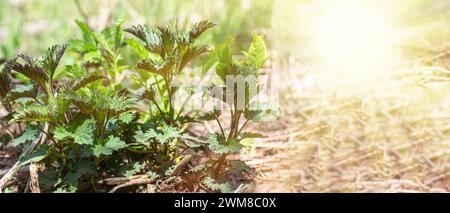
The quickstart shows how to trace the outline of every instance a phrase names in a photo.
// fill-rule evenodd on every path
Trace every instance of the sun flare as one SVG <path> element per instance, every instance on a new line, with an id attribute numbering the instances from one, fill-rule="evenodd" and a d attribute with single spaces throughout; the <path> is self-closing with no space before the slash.
<path id="1" fill-rule="evenodd" d="M 321 65 L 324 70 L 326 75 L 337 82 L 341 85 L 353 87 L 356 86 L 367 86 L 377 82 L 394 66 L 397 56 L 394 48 L 396 33 L 391 20 L 390 10 L 378 1 L 365 1 L 342 0 L 338 1 L 327 1 L 319 6 L 320 12 L 315 21 L 313 32 L 314 47 Z"/>

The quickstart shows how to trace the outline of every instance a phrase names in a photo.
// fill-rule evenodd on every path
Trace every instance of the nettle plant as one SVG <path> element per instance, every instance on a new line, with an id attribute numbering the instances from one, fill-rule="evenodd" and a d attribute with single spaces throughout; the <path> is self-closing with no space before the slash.
<path id="1" fill-rule="evenodd" d="M 209 51 L 208 46 L 204 45 L 196 45 L 197 39 L 208 29 L 215 25 L 207 21 L 202 21 L 192 26 L 190 30 L 186 32 L 179 29 L 177 21 L 173 20 L 168 25 L 154 28 L 143 25 L 134 26 L 125 30 L 143 42 L 143 44 L 130 39 L 128 42 L 139 54 L 142 59 L 137 65 L 137 69 L 145 72 L 139 72 L 139 78 L 136 79 L 137 82 L 142 82 L 142 86 L 145 88 L 144 97 L 150 101 L 157 110 L 153 115 L 158 120 L 162 120 L 165 124 L 175 126 L 180 126 L 187 122 L 192 121 L 192 119 L 182 116 L 182 114 L 185 109 L 184 105 L 176 109 L 173 99 L 177 91 L 180 87 L 175 86 L 175 80 L 179 79 L 183 74 L 184 68 L 197 58 L 203 55 Z"/>
<path id="2" fill-rule="evenodd" d="M 1 119 L 11 125 L 17 125 L 19 130 L 8 135 L 15 138 L 9 145 L 25 149 L 43 138 L 43 144 L 38 144 L 33 152 L 20 158 L 19 162 L 21 166 L 31 163 L 40 164 L 39 183 L 42 191 L 74 192 L 79 191 L 94 191 L 103 192 L 108 189 L 101 185 L 99 180 L 110 177 L 131 177 L 138 174 L 146 174 L 155 181 L 168 179 L 185 155 L 195 156 L 185 174 L 193 174 L 198 184 L 204 185 L 212 191 L 231 192 L 239 185 L 229 183 L 236 175 L 253 174 L 252 169 L 241 160 L 229 160 L 229 156 L 238 154 L 245 145 L 245 139 L 263 137 L 263 135 L 243 131 L 251 121 L 260 121 L 276 112 L 265 104 L 259 104 L 257 95 L 265 87 L 257 81 L 267 57 L 263 36 L 255 34 L 248 50 L 238 55 L 233 47 L 233 38 L 212 48 L 197 43 L 202 34 L 215 25 L 205 20 L 191 26 L 189 30 L 180 29 L 176 21 L 171 21 L 167 26 L 153 27 L 138 25 L 122 30 L 120 21 L 99 33 L 94 32 L 84 23 L 76 21 L 82 32 L 82 39 L 72 40 L 67 44 L 51 46 L 40 59 L 21 54 L 4 64 L 0 74 L 0 96 L 2 104 L 9 114 Z M 203 74 L 213 73 L 215 80 L 200 93 L 221 103 L 210 112 L 187 108 L 186 103 L 192 99 L 192 92 L 181 105 L 176 105 L 173 100 L 176 94 L 184 86 L 175 84 L 176 80 L 190 75 L 186 68 L 195 64 L 203 66 Z M 215 121 L 218 125 L 218 131 L 208 136 L 195 135 L 189 131 L 191 123 Z M 124 59 L 123 52 L 127 45 L 142 59 L 135 65 L 126 65 L 134 57 Z M 58 65 L 67 49 L 76 57 L 75 63 L 64 66 Z M 125 38 L 125 31 L 138 39 Z M 149 109 L 142 109 L 141 105 L 146 105 Z M 229 117 L 223 116 L 228 111 Z"/>
<path id="3" fill-rule="evenodd" d="M 209 86 L 209 94 L 222 104 L 216 105 L 213 111 L 208 112 L 199 117 L 203 120 L 210 121 L 215 121 L 221 130 L 208 136 L 207 140 L 203 142 L 213 154 L 210 161 L 213 163 L 209 167 L 209 176 L 205 178 L 204 183 L 211 188 L 222 191 L 229 191 L 234 187 L 228 183 L 230 175 L 239 175 L 243 172 L 253 174 L 252 169 L 240 160 L 227 160 L 227 155 L 239 153 L 245 145 L 244 140 L 254 138 L 264 138 L 262 134 L 244 131 L 246 127 L 251 121 L 256 122 L 273 119 L 277 114 L 277 110 L 261 100 L 258 95 L 265 86 L 258 81 L 261 74 L 260 70 L 263 66 L 267 58 L 265 45 L 263 36 L 254 34 L 251 44 L 247 52 L 244 52 L 240 55 L 236 55 L 232 45 L 233 39 L 229 39 L 222 44 L 216 46 L 215 50 L 210 53 L 209 62 L 205 65 L 208 67 L 216 63 L 215 70 L 215 75 L 221 80 L 217 83 Z M 229 112 L 228 122 L 230 123 L 228 130 L 224 128 L 221 117 L 225 111 Z"/>
<path id="4" fill-rule="evenodd" d="M 134 81 L 143 89 L 141 96 L 143 100 L 147 101 L 149 106 L 148 117 L 143 128 L 136 133 L 135 140 L 142 146 L 134 146 L 134 148 L 143 150 L 145 152 L 151 151 L 157 154 L 159 163 L 167 165 L 171 165 L 179 156 L 177 149 L 183 147 L 185 151 L 188 147 L 184 141 L 182 131 L 188 123 L 196 121 L 193 117 L 183 113 L 187 105 L 177 106 L 174 101 L 175 95 L 181 87 L 175 85 L 175 81 L 185 75 L 185 68 L 196 59 L 209 51 L 207 45 L 197 45 L 195 41 L 207 30 L 215 25 L 207 21 L 202 21 L 193 25 L 189 31 L 185 31 L 181 30 L 176 20 L 172 20 L 167 26 L 151 27 L 144 25 L 138 25 L 124 30 L 140 40 L 128 39 L 127 42 L 141 58 L 135 68 L 137 71 Z M 184 103 L 187 103 L 191 97 L 189 95 Z"/>
<path id="5" fill-rule="evenodd" d="M 122 29 L 123 21 L 117 21 L 111 26 L 106 27 L 105 29 L 98 33 L 94 32 L 87 24 L 79 20 L 75 20 L 77 25 L 81 31 L 82 37 L 81 39 L 74 39 L 70 41 L 70 50 L 78 55 L 78 61 L 76 64 L 67 66 L 67 69 L 78 70 L 82 67 L 88 70 L 94 70 L 102 74 L 106 78 L 108 79 L 108 85 L 117 89 L 122 87 L 121 83 L 123 83 L 125 79 L 125 75 L 124 71 L 129 67 L 124 62 L 122 55 L 123 48 L 125 45 Z"/>
<path id="6" fill-rule="evenodd" d="M 21 136 L 13 140 L 12 144 L 16 146 L 25 145 L 38 139 L 39 132 L 45 133 L 48 142 L 43 144 L 34 153 L 19 160 L 24 164 L 38 162 L 45 162 L 45 171 L 39 176 L 42 190 L 57 188 L 61 190 L 75 190 L 78 185 L 79 180 L 88 177 L 94 183 L 95 178 L 99 173 L 108 171 L 109 168 L 102 165 L 112 153 L 125 147 L 125 143 L 120 139 L 129 127 L 125 128 L 132 120 L 132 114 L 123 114 L 133 108 L 135 102 L 135 98 L 125 92 L 103 92 L 93 89 L 85 88 L 88 84 L 103 78 L 102 76 L 85 72 L 82 77 L 69 73 L 60 75 L 58 80 L 54 78 L 59 63 L 68 45 L 55 45 L 47 50 L 43 56 L 37 59 L 21 54 L 15 59 L 8 62 L 5 67 L 10 74 L 27 78 L 30 81 L 23 81 L 28 86 L 18 85 L 7 93 L 5 104 L 11 106 L 11 122 L 18 122 L 26 125 L 27 129 Z M 123 128 L 111 129 L 112 121 Z"/>

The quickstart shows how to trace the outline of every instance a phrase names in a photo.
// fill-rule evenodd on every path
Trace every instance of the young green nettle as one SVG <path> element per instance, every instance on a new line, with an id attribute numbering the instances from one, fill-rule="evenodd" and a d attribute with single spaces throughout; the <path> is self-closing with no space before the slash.
<path id="1" fill-rule="evenodd" d="M 76 24 L 80 28 L 82 35 L 82 39 L 75 39 L 70 41 L 69 49 L 78 54 L 80 60 L 80 64 L 87 69 L 97 70 L 108 79 L 111 86 L 122 87 L 121 83 L 125 81 L 123 72 L 128 66 L 124 64 L 121 51 L 125 45 L 123 38 L 122 27 L 123 21 L 117 21 L 111 26 L 107 27 L 99 33 L 95 33 L 87 24 L 79 20 L 76 20 Z M 67 67 L 70 69 L 76 69 L 78 65 L 76 65 Z"/>
<path id="2" fill-rule="evenodd" d="M 243 131 L 250 121 L 259 121 L 275 112 L 266 105 L 259 103 L 257 96 L 264 86 L 258 82 L 261 69 L 267 58 L 263 35 L 254 35 L 249 50 L 238 56 L 232 48 L 233 38 L 216 46 L 213 50 L 196 42 L 202 34 L 214 25 L 207 21 L 199 22 L 186 31 L 180 29 L 176 21 L 170 22 L 167 26 L 153 27 L 138 25 L 122 30 L 120 22 L 98 33 L 93 32 L 86 23 L 76 21 L 82 32 L 82 39 L 70 41 L 69 45 L 56 45 L 49 48 L 41 58 L 34 58 L 21 54 L 14 59 L 4 63 L 0 75 L 0 101 L 9 114 L 2 118 L 1 124 L 19 126 L 7 134 L 14 138 L 9 145 L 35 151 L 25 152 L 16 166 L 23 166 L 30 163 L 43 165 L 39 175 L 39 186 L 42 191 L 73 192 L 78 191 L 89 191 L 104 192 L 111 189 L 102 184 L 105 178 L 118 177 L 128 180 L 136 175 L 141 174 L 155 182 L 159 180 L 164 182 L 174 175 L 196 177 L 197 184 L 204 184 L 212 191 L 235 191 L 236 185 L 229 184 L 231 177 L 247 173 L 252 174 L 252 169 L 239 160 L 228 160 L 227 156 L 238 154 L 243 147 L 246 139 L 264 136 Z M 187 109 L 186 104 L 194 94 L 189 95 L 180 106 L 173 101 L 175 95 L 184 85 L 175 85 L 175 81 L 188 75 L 186 68 L 201 56 L 205 56 L 203 71 L 213 71 L 217 83 L 208 86 L 205 96 L 211 93 L 213 98 L 221 102 L 220 107 L 196 117 L 199 110 Z M 190 122 L 215 121 L 221 129 L 205 138 L 188 133 Z M 74 58 L 74 64 L 58 66 L 67 48 Z M 195 155 L 190 169 L 182 174 L 178 173 L 190 160 Z M 136 66 L 130 66 L 126 62 L 135 60 L 136 55 L 140 58 Z M 127 32 L 139 39 L 124 38 L 123 32 Z M 125 54 L 126 45 L 138 54 Z M 6 184 L 5 180 L 0 180 L 0 188 Z M 142 109 L 141 105 L 148 105 L 148 110 Z M 223 115 L 229 112 L 229 117 Z M 230 124 L 228 128 L 224 123 Z"/>
<path id="3" fill-rule="evenodd" d="M 184 125 L 195 120 L 193 118 L 183 114 L 185 111 L 185 104 L 179 107 L 177 107 L 173 100 L 175 95 L 180 87 L 174 85 L 174 81 L 184 75 L 183 71 L 192 61 L 210 51 L 207 46 L 199 46 L 194 42 L 207 30 L 215 25 L 207 21 L 202 21 L 193 25 L 189 31 L 184 31 L 180 30 L 176 21 L 171 21 L 167 26 L 151 27 L 144 25 L 138 25 L 124 30 L 133 35 L 140 40 L 140 42 L 132 39 L 125 40 L 138 54 L 142 59 L 137 65 L 138 77 L 134 80 L 143 87 L 144 91 L 141 97 L 150 103 L 150 108 L 148 121 L 150 128 L 146 128 L 137 132 L 135 136 L 136 142 L 140 143 L 147 150 L 151 150 L 159 155 L 162 163 L 167 160 L 171 161 L 177 157 L 176 150 L 178 148 L 177 144 L 184 142 L 180 139 L 182 135 L 178 129 L 184 128 Z M 191 98 L 187 97 L 185 103 Z"/>
<path id="4" fill-rule="evenodd" d="M 41 175 L 43 183 L 54 181 L 52 187 L 69 187 L 73 189 L 77 185 L 78 179 L 85 175 L 96 173 L 96 167 L 100 162 L 100 154 L 108 154 L 124 147 L 124 143 L 119 138 L 112 135 L 108 136 L 104 134 L 104 124 L 112 117 L 120 114 L 133 106 L 134 102 L 128 100 L 125 96 L 117 94 L 112 96 L 108 94 L 98 95 L 94 98 L 86 94 L 76 96 L 77 92 L 90 83 L 103 77 L 98 75 L 85 73 L 79 78 L 73 78 L 62 76 L 55 80 L 58 65 L 68 45 L 55 45 L 47 50 L 43 56 L 37 59 L 21 54 L 15 59 L 10 61 L 5 65 L 7 70 L 18 79 L 23 81 L 10 90 L 6 96 L 8 103 L 13 109 L 11 122 L 24 123 L 27 127 L 26 131 L 19 137 L 13 140 L 13 145 L 20 146 L 38 140 L 38 133 L 42 131 L 47 137 L 47 143 L 41 145 L 38 150 L 20 159 L 22 165 L 35 162 L 46 161 L 46 173 L 54 173 L 53 180 L 45 180 L 46 175 Z M 109 152 L 103 151 L 104 147 L 108 148 Z M 94 130 L 101 133 L 94 135 Z M 25 81 L 22 77 L 26 77 L 29 81 Z M 77 109 L 72 106 L 79 106 Z"/>
<path id="5" fill-rule="evenodd" d="M 195 59 L 209 51 L 207 46 L 199 46 L 195 44 L 196 40 L 208 29 L 215 25 L 207 21 L 202 21 L 192 26 L 190 30 L 186 32 L 180 30 L 176 21 L 172 21 L 169 25 L 161 27 L 152 28 L 147 26 L 138 25 L 124 30 L 141 40 L 144 44 L 139 44 L 132 40 L 127 40 L 143 59 L 137 64 L 137 68 L 154 75 L 141 75 L 140 81 L 147 82 L 149 77 L 153 77 L 154 81 L 149 84 L 145 84 L 146 88 L 144 97 L 150 100 L 157 109 L 158 115 L 167 125 L 179 126 L 183 124 L 186 118 L 182 117 L 184 106 L 176 109 L 172 100 L 179 87 L 174 87 L 174 81 L 182 74 L 185 67 Z M 159 94 L 159 99 L 155 96 Z M 157 100 L 161 100 L 160 104 Z"/>
<path id="6" fill-rule="evenodd" d="M 247 166 L 244 162 L 239 160 L 227 161 L 227 156 L 234 153 L 239 153 L 243 146 L 244 139 L 265 137 L 259 133 L 243 132 L 250 121 L 260 121 L 267 117 L 273 116 L 276 111 L 260 101 L 257 97 L 263 87 L 258 81 L 260 74 L 260 69 L 264 64 L 266 60 L 266 49 L 263 36 L 255 34 L 249 49 L 240 57 L 235 55 L 232 46 L 233 39 L 229 39 L 223 44 L 216 46 L 216 48 L 210 55 L 210 63 L 206 66 L 210 66 L 216 62 L 215 71 L 217 77 L 221 80 L 222 84 L 214 85 L 210 86 L 211 95 L 225 104 L 229 112 L 230 126 L 227 130 L 224 128 L 220 118 L 223 112 L 220 107 L 210 112 L 204 114 L 201 119 L 208 121 L 216 121 L 221 131 L 211 135 L 203 142 L 208 148 L 217 158 L 213 160 L 210 173 L 212 177 L 205 178 L 204 183 L 209 186 L 214 190 L 227 191 L 232 188 L 227 183 L 227 173 L 239 174 L 242 172 L 252 173 L 251 168 Z"/>

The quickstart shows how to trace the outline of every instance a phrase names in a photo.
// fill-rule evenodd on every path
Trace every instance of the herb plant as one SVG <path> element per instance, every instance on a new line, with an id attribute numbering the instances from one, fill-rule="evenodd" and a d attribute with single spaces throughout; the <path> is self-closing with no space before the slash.
<path id="1" fill-rule="evenodd" d="M 82 38 L 73 40 L 67 44 L 51 46 L 39 59 L 22 54 L 3 63 L 0 73 L 0 101 L 9 114 L 1 119 L 2 126 L 18 126 L 3 139 L 15 147 L 34 149 L 20 158 L 17 166 L 25 166 L 31 163 L 38 163 L 43 167 L 39 173 L 39 185 L 42 191 L 69 192 L 91 191 L 104 192 L 109 189 L 102 185 L 103 180 L 112 177 L 131 178 L 142 173 L 153 181 L 167 181 L 187 164 L 192 164 L 184 174 L 193 174 L 198 184 L 204 184 L 212 191 L 234 191 L 236 186 L 228 184 L 231 175 L 253 174 L 252 169 L 239 160 L 228 160 L 228 156 L 239 153 L 243 147 L 243 140 L 264 136 L 243 131 L 251 121 L 258 121 L 274 111 L 264 105 L 258 105 L 256 97 L 263 87 L 257 81 L 267 57 L 263 36 L 254 34 L 249 50 L 238 56 L 232 46 L 233 39 L 229 39 L 213 48 L 199 44 L 200 36 L 215 25 L 206 20 L 193 24 L 189 30 L 181 30 L 174 19 L 167 26 L 153 27 L 138 25 L 122 30 L 122 22 L 118 22 L 99 33 L 93 32 L 86 23 L 76 21 L 82 33 Z M 214 91 L 214 98 L 222 102 L 227 108 L 215 108 L 212 112 L 201 113 L 197 110 L 189 110 L 185 104 L 191 99 L 193 94 L 188 95 L 181 106 L 175 105 L 173 99 L 181 87 L 174 82 L 178 79 L 185 79 L 189 74 L 186 68 L 195 65 L 203 66 L 203 75 L 212 70 L 217 81 L 207 87 L 206 96 Z M 191 123 L 201 121 L 216 121 L 219 128 L 217 132 L 206 137 L 193 134 L 189 130 Z M 132 49 L 140 59 L 136 65 L 130 65 L 134 55 L 123 57 L 126 48 Z M 72 64 L 61 65 L 66 51 L 76 60 Z M 243 84 L 233 81 L 240 78 L 251 79 Z M 125 31 L 138 39 L 125 38 Z M 142 109 L 142 105 L 148 106 L 148 110 Z M 193 161 L 186 155 L 195 156 Z M 222 116 L 229 111 L 229 117 Z"/>

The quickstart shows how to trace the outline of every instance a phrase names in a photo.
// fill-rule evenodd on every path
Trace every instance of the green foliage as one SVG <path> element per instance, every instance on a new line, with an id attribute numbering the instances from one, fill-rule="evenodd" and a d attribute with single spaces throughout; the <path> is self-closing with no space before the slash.
<path id="1" fill-rule="evenodd" d="M 5 99 L 6 102 L 12 102 L 17 100 L 21 98 L 31 98 L 33 99 L 37 97 L 38 92 L 37 88 L 33 85 L 29 85 L 21 88 L 14 88 L 13 90 L 9 90 L 9 91 L 6 96 Z"/>
<path id="2" fill-rule="evenodd" d="M 73 131 L 69 131 L 65 129 L 65 128 L 61 126 L 57 126 L 54 130 L 53 133 L 56 140 L 73 139 L 73 142 L 78 144 L 81 145 L 93 145 L 93 141 L 94 141 L 93 137 L 94 127 L 95 122 L 93 119 L 89 119 L 84 121 L 81 125 L 74 127 L 72 127 Z"/>
<path id="3" fill-rule="evenodd" d="M 272 111 L 266 107 L 255 108 L 254 105 L 259 105 L 261 104 L 253 101 L 253 97 L 257 95 L 261 88 L 257 81 L 259 74 L 258 70 L 262 68 L 267 58 L 265 42 L 262 35 L 253 34 L 253 39 L 247 52 L 243 52 L 244 57 L 234 57 L 234 51 L 232 45 L 233 39 L 228 39 L 222 44 L 216 45 L 216 49 L 210 53 L 209 61 L 205 65 L 204 70 L 207 70 L 216 64 L 215 69 L 216 74 L 223 84 L 213 85 L 216 89 L 215 92 L 222 95 L 221 101 L 228 105 L 231 117 L 231 122 L 230 129 L 227 133 L 223 128 L 219 118 L 222 113 L 216 109 L 216 110 L 203 114 L 200 119 L 207 121 L 215 120 L 218 124 L 221 131 L 211 135 L 204 142 L 207 146 L 209 150 L 217 156 L 211 169 L 213 176 L 216 180 L 220 180 L 224 178 L 223 167 L 233 167 L 233 163 L 226 160 L 227 156 L 233 153 L 240 152 L 243 147 L 242 142 L 244 139 L 265 137 L 262 134 L 254 133 L 242 132 L 248 123 L 252 121 L 256 122 L 263 121 L 265 116 L 270 116 Z M 248 77 L 254 78 L 254 81 L 245 82 L 241 85 L 237 82 L 226 82 L 230 77 L 235 79 L 241 77 L 244 79 Z M 243 86 L 243 90 L 245 92 L 243 100 L 239 100 L 238 90 L 239 86 Z M 218 189 L 218 185 L 208 182 L 213 190 Z M 241 122 L 245 117 L 245 122 Z M 255 91 L 251 92 L 252 88 Z"/>
<path id="4" fill-rule="evenodd" d="M 237 98 L 236 85 L 229 85 L 226 81 L 227 76 L 259 76 L 259 69 L 263 67 L 267 57 L 263 36 L 254 34 L 248 51 L 237 57 L 233 48 L 233 39 L 229 39 L 212 50 L 206 45 L 200 45 L 198 41 L 213 24 L 208 21 L 200 21 L 184 31 L 174 19 L 168 25 L 156 27 L 138 25 L 122 30 L 120 21 L 100 32 L 94 32 L 87 24 L 77 20 L 76 24 L 81 31 L 81 38 L 69 41 L 69 45 L 53 45 L 39 59 L 22 54 L 4 64 L 0 74 L 0 100 L 10 114 L 8 120 L 12 124 L 25 125 L 27 130 L 12 134 L 12 145 L 23 146 L 45 134 L 46 140 L 37 150 L 19 160 L 22 165 L 39 162 L 45 165 L 45 170 L 39 173 L 39 183 L 43 191 L 65 192 L 92 191 L 105 192 L 106 188 L 98 183 L 98 179 L 114 176 L 130 177 L 137 174 L 146 174 L 152 179 L 167 178 L 186 152 L 209 160 L 195 166 L 189 172 L 202 173 L 199 180 L 213 191 L 229 192 L 234 190 L 230 182 L 230 175 L 252 174 L 252 170 L 243 161 L 227 161 L 227 156 L 238 153 L 242 150 L 245 139 L 265 137 L 259 133 L 242 132 L 250 121 L 260 121 L 274 111 L 268 106 L 253 107 L 252 97 L 246 97 L 244 105 L 239 107 L 236 102 L 228 103 L 230 128 L 223 128 L 224 110 L 216 109 L 195 117 L 198 112 L 186 109 L 185 105 L 175 106 L 172 99 L 182 87 L 176 86 L 176 82 L 190 75 L 187 67 L 201 64 L 204 74 L 213 67 L 219 83 L 212 85 L 220 88 L 222 93 Z M 215 121 L 220 127 L 220 132 L 213 133 L 206 138 L 190 135 L 189 124 L 197 121 Z M 130 66 L 122 57 L 122 51 L 127 47 L 133 50 L 139 58 L 135 66 Z M 67 48 L 76 58 L 70 64 L 59 67 Z M 251 86 L 245 84 L 245 96 L 250 95 Z M 138 39 L 125 38 L 124 31 Z M 185 102 L 189 101 L 193 94 L 189 94 Z M 205 57 L 203 62 L 195 60 Z M 148 105 L 148 111 L 141 108 Z"/>
<path id="5" fill-rule="evenodd" d="M 106 142 L 105 144 L 98 144 L 94 147 L 93 152 L 94 155 L 98 157 L 102 155 L 110 155 L 115 151 L 119 150 L 125 147 L 126 144 L 120 138 L 112 136 L 110 136 Z"/>
<path id="6" fill-rule="evenodd" d="M 139 162 L 136 162 L 132 167 L 132 168 L 124 172 L 124 176 L 128 178 L 142 171 L 144 165 Z"/>
<path id="7" fill-rule="evenodd" d="M 209 137 L 206 141 L 206 143 L 208 147 L 213 153 L 218 154 L 227 154 L 239 152 L 242 147 L 239 143 L 239 141 L 237 140 L 231 141 L 227 143 L 223 143 L 224 139 L 222 135 L 214 134 L 209 136 Z"/>
<path id="8" fill-rule="evenodd" d="M 30 142 L 35 140 L 38 138 L 39 130 L 32 126 L 28 126 L 22 135 L 18 137 L 13 140 L 12 141 L 11 145 L 16 146 L 23 144 L 27 142 Z"/>
<path id="9" fill-rule="evenodd" d="M 31 163 L 38 162 L 42 160 L 47 157 L 49 148 L 48 147 L 48 146 L 44 144 L 37 150 L 28 155 L 22 157 L 19 161 L 21 165 L 25 165 Z"/>
<path id="10" fill-rule="evenodd" d="M 67 45 L 66 44 L 62 45 L 55 45 L 51 47 L 45 52 L 43 56 L 37 59 L 31 57 L 23 54 L 19 54 L 18 57 L 24 61 L 24 64 L 17 62 L 17 58 L 8 62 L 5 66 L 6 66 L 11 70 L 19 73 L 25 76 L 31 80 L 37 85 L 41 87 L 47 95 L 52 94 L 53 84 L 53 78 L 57 67 L 59 63 L 61 58 L 65 52 Z"/>
<path id="11" fill-rule="evenodd" d="M 135 137 L 136 141 L 145 145 L 150 146 L 150 144 L 149 140 L 152 139 L 158 143 L 163 144 L 167 143 L 168 142 L 173 139 L 179 138 L 181 135 L 175 127 L 169 126 L 163 126 L 163 128 L 159 132 L 153 129 L 148 129 L 145 133 L 140 130 L 136 133 Z"/>
<path id="12" fill-rule="evenodd" d="M 166 123 L 164 124 L 178 126 L 183 124 L 183 120 L 179 119 L 184 109 L 183 107 L 176 109 L 171 100 L 179 88 L 174 86 L 174 81 L 182 76 L 184 68 L 196 59 L 209 51 L 207 46 L 197 45 L 196 40 L 206 31 L 215 25 L 207 21 L 202 21 L 196 24 L 192 25 L 189 31 L 180 30 L 176 20 L 172 20 L 167 26 L 151 27 L 144 25 L 137 25 L 124 30 L 140 40 L 143 44 L 130 40 L 128 42 L 142 59 L 136 66 L 138 70 L 150 73 L 154 76 L 141 75 L 141 78 L 137 79 L 139 81 L 147 82 L 151 76 L 154 80 L 153 83 L 145 86 L 151 91 L 156 91 L 161 101 L 159 103 L 153 94 L 150 100 L 158 111 L 157 112 Z M 148 51 L 146 54 L 144 50 Z"/>
<path id="13" fill-rule="evenodd" d="M 14 120 L 17 121 L 36 121 L 41 122 L 50 121 L 54 121 L 55 119 L 52 108 L 50 106 L 32 105 L 28 105 L 16 111 L 14 115 Z"/>
<path id="14" fill-rule="evenodd" d="M 218 183 L 212 178 L 208 177 L 204 179 L 203 183 L 210 189 L 217 192 L 228 193 L 233 192 L 232 187 L 230 184 L 231 183 Z"/>
<path id="15" fill-rule="evenodd" d="M 123 21 L 117 21 L 111 26 L 107 27 L 98 33 L 94 32 L 87 24 L 79 20 L 76 20 L 76 24 L 80 29 L 82 33 L 82 39 L 75 39 L 70 41 L 69 48 L 79 56 L 81 65 L 87 69 L 95 68 L 95 69 L 100 71 L 101 75 L 109 79 L 110 86 L 115 86 L 120 84 L 122 80 L 121 81 L 118 77 L 128 66 L 123 63 L 121 51 L 125 44 L 122 29 Z M 95 77 L 91 78 L 92 79 L 99 80 L 99 76 Z"/>
<path id="16" fill-rule="evenodd" d="M 266 54 L 266 48 L 263 35 L 259 35 L 253 34 L 253 39 L 248 51 L 244 54 L 247 56 L 246 64 L 253 66 L 256 68 L 261 68 L 265 62 L 267 57 Z"/>

